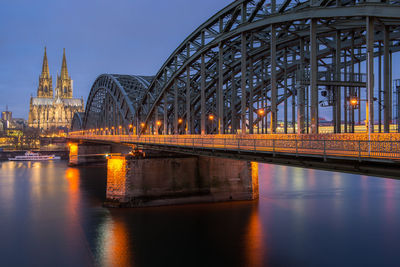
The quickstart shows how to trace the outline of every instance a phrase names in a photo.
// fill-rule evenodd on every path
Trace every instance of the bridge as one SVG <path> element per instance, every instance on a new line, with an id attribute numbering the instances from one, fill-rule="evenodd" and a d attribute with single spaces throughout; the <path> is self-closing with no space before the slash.
<path id="1" fill-rule="evenodd" d="M 331 1 L 327 0 L 293 1 L 237 0 L 217 13 L 188 36 L 166 61 L 155 76 L 103 74 L 98 77 L 91 88 L 85 112 L 75 114 L 69 137 L 72 141 L 89 144 L 121 144 L 138 151 L 155 150 L 176 155 L 209 156 L 246 161 L 266 162 L 351 171 L 363 171 L 376 174 L 396 176 L 399 170 L 400 152 L 400 80 L 393 81 L 394 54 L 400 50 L 400 1 L 375 0 L 357 1 L 339 0 Z M 321 119 L 322 116 L 332 118 L 332 122 Z M 247 173 L 252 173 L 253 164 Z"/>

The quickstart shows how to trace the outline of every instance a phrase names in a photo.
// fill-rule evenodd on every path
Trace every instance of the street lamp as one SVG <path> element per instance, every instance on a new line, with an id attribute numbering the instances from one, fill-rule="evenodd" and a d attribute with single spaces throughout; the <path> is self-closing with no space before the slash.
<path id="1" fill-rule="evenodd" d="M 213 127 L 215 116 L 212 114 L 211 113 L 208 117 L 208 118 L 211 122 L 211 134 L 213 131 Z"/>
<path id="2" fill-rule="evenodd" d="M 179 118 L 178 120 L 178 124 L 182 124 L 183 123 L 183 119 Z"/>
<path id="3" fill-rule="evenodd" d="M 354 97 L 350 99 L 350 103 L 353 108 L 356 108 L 358 105 L 358 99 Z"/>
<path id="4" fill-rule="evenodd" d="M 265 115 L 265 110 L 263 109 L 259 109 L 257 112 L 260 117 L 261 117 Z"/>

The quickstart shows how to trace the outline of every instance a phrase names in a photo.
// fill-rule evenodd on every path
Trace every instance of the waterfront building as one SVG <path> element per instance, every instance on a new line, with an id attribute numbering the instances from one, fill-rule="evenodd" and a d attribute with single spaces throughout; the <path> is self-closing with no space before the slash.
<path id="1" fill-rule="evenodd" d="M 8 106 L 7 106 L 5 111 L 1 112 L 0 127 L 0 132 L 2 132 L 8 130 L 18 130 L 22 131 L 25 128 L 26 124 L 26 120 L 22 118 L 13 118 L 12 116 L 12 112 L 8 110 Z"/>
<path id="2" fill-rule="evenodd" d="M 55 129 L 61 127 L 69 127 L 75 112 L 82 112 L 84 109 L 83 99 L 73 98 L 73 81 L 68 73 L 65 51 L 64 48 L 61 71 L 61 75 L 57 75 L 56 87 L 53 95 L 53 90 L 52 77 L 50 74 L 47 56 L 46 47 L 45 49 L 41 74 L 39 78 L 39 84 L 36 97 L 31 97 L 29 113 L 28 126 L 45 130 Z"/>

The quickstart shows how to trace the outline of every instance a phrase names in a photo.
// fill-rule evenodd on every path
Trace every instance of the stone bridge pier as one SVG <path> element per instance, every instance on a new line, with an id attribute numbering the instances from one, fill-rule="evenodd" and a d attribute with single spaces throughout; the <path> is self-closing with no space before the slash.
<path id="1" fill-rule="evenodd" d="M 69 148 L 69 165 L 72 166 L 85 165 L 99 163 L 106 163 L 106 156 L 113 153 L 129 153 L 132 149 L 131 147 L 118 144 L 106 144 L 87 142 L 71 142 L 68 144 Z"/>
<path id="2" fill-rule="evenodd" d="M 164 157 L 156 156 L 152 157 L 130 156 L 113 156 L 108 157 L 107 168 L 107 206 L 116 207 L 142 207 L 192 203 L 249 200 L 258 199 L 259 194 L 258 187 L 258 163 L 245 161 L 200 156 Z"/>

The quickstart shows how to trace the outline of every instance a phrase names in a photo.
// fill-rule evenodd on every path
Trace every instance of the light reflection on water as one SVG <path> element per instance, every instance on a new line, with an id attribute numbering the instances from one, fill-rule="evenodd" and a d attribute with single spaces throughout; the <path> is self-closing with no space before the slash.
<path id="1" fill-rule="evenodd" d="M 101 207 L 105 197 L 105 180 L 106 170 L 101 168 L 68 168 L 65 162 L 0 162 L 0 266 L 163 266 L 167 265 L 182 266 L 376 266 L 396 266 L 399 258 L 397 251 L 400 234 L 400 181 L 394 180 L 271 165 L 260 165 L 260 201 L 226 203 L 142 209 L 108 209 Z"/>

